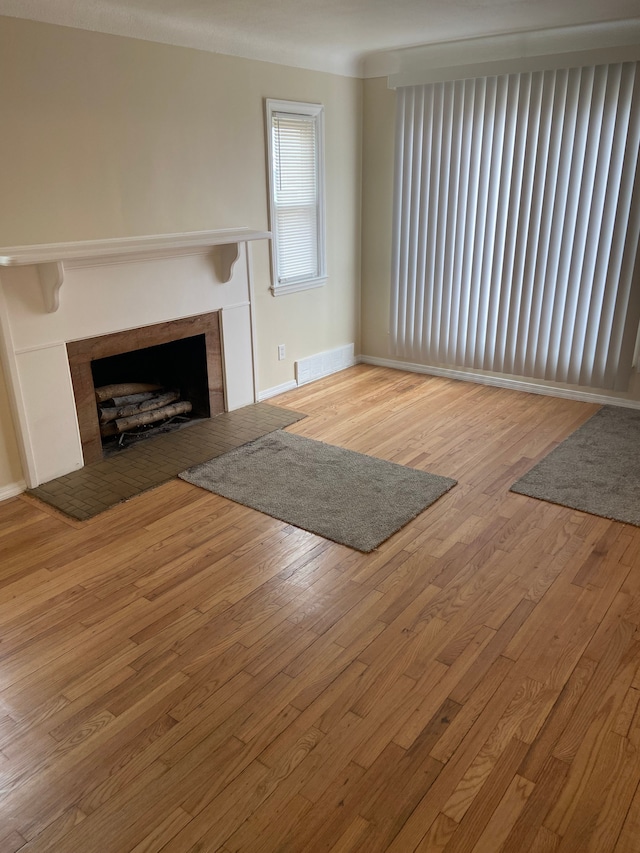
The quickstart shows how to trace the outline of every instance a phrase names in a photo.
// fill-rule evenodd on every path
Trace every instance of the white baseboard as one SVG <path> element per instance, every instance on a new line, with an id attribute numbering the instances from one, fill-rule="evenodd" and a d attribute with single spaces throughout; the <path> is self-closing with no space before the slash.
<path id="1" fill-rule="evenodd" d="M 263 401 L 270 398 L 294 389 L 298 387 L 296 380 L 291 380 L 287 382 L 258 392 L 258 402 Z"/>
<path id="2" fill-rule="evenodd" d="M 602 394 L 553 386 L 541 385 L 537 383 L 497 376 L 490 376 L 461 370 L 435 367 L 363 355 L 358 358 L 361 363 L 418 373 L 471 382 L 525 392 L 557 397 L 601 405 L 616 405 L 629 408 L 640 409 L 640 401 L 623 398 L 612 395 Z"/>
<path id="3" fill-rule="evenodd" d="M 354 356 L 354 344 L 353 343 L 328 351 L 318 353 L 295 362 L 296 379 L 258 392 L 257 399 L 262 401 L 294 389 L 300 386 L 335 373 L 359 363 L 360 357 Z"/>
<path id="4" fill-rule="evenodd" d="M 26 490 L 27 486 L 24 481 L 18 481 L 18 482 L 9 484 L 3 487 L 0 487 L 0 502 L 17 496 Z"/>
<path id="5" fill-rule="evenodd" d="M 321 352 L 295 362 L 297 386 L 306 384 L 352 366 L 357 363 L 354 353 L 354 344 L 353 343 L 325 352 Z"/>

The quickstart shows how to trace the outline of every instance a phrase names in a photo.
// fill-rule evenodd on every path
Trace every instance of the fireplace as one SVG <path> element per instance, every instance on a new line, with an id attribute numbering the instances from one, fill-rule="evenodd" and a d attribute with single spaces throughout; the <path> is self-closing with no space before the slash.
<path id="1" fill-rule="evenodd" d="M 243 228 L 213 231 L 18 247 L 0 249 L 0 341 L 27 486 L 34 487 L 103 457 L 92 370 L 103 371 L 99 360 L 204 335 L 206 339 L 206 378 L 209 415 L 246 406 L 256 400 L 256 375 L 250 249 L 251 241 L 268 239 L 270 233 Z M 197 393 L 194 408 L 200 413 L 207 410 Z M 174 384 L 172 376 L 160 384 Z"/>
<path id="2" fill-rule="evenodd" d="M 85 464 L 93 462 L 142 438 L 166 431 L 168 426 L 176 428 L 195 420 L 216 415 L 224 411 L 224 397 L 219 311 L 206 314 L 66 343 Z M 96 390 L 108 386 L 133 386 L 143 384 L 142 394 L 136 395 L 136 387 L 129 387 L 132 398 L 130 405 L 113 405 L 110 393 L 98 404 Z M 144 421 L 139 425 L 133 412 L 137 409 L 141 410 L 137 419 Z M 153 398 L 161 400 L 164 405 L 155 407 Z M 111 408 L 118 417 L 105 417 Z M 138 396 L 144 398 L 138 403 L 132 400 Z M 165 410 L 168 417 L 160 417 Z"/>

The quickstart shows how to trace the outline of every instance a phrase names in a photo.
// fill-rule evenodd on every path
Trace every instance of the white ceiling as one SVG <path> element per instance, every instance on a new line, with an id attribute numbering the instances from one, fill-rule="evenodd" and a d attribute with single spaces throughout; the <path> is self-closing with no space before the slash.
<path id="1" fill-rule="evenodd" d="M 638 18 L 639 0 L 0 0 L 0 14 L 179 45 L 295 66 L 359 76 L 365 55 L 382 50 L 461 39 L 478 36 L 590 24 Z"/>

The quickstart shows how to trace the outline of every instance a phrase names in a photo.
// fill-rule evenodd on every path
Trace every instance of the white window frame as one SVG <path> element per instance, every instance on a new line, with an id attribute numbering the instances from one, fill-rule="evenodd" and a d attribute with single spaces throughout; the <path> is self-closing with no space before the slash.
<path id="1" fill-rule="evenodd" d="M 316 104 L 282 100 L 266 99 L 266 126 L 269 174 L 268 179 L 270 228 L 272 232 L 271 260 L 272 272 L 271 293 L 276 296 L 322 286 L 326 281 L 325 197 L 324 160 L 324 108 L 322 104 Z M 283 113 L 314 118 L 316 150 L 317 262 L 317 273 L 312 276 L 300 276 L 282 281 L 278 265 L 280 238 L 277 226 L 277 207 L 275 195 L 275 158 L 273 126 L 274 115 Z"/>

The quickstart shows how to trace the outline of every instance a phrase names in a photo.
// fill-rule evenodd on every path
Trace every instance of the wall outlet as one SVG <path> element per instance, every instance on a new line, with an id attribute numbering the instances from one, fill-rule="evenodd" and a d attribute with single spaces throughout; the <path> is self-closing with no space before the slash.
<path id="1" fill-rule="evenodd" d="M 278 360 L 284 360 L 286 356 L 286 348 L 285 344 L 281 344 L 279 345 L 278 346 Z"/>

